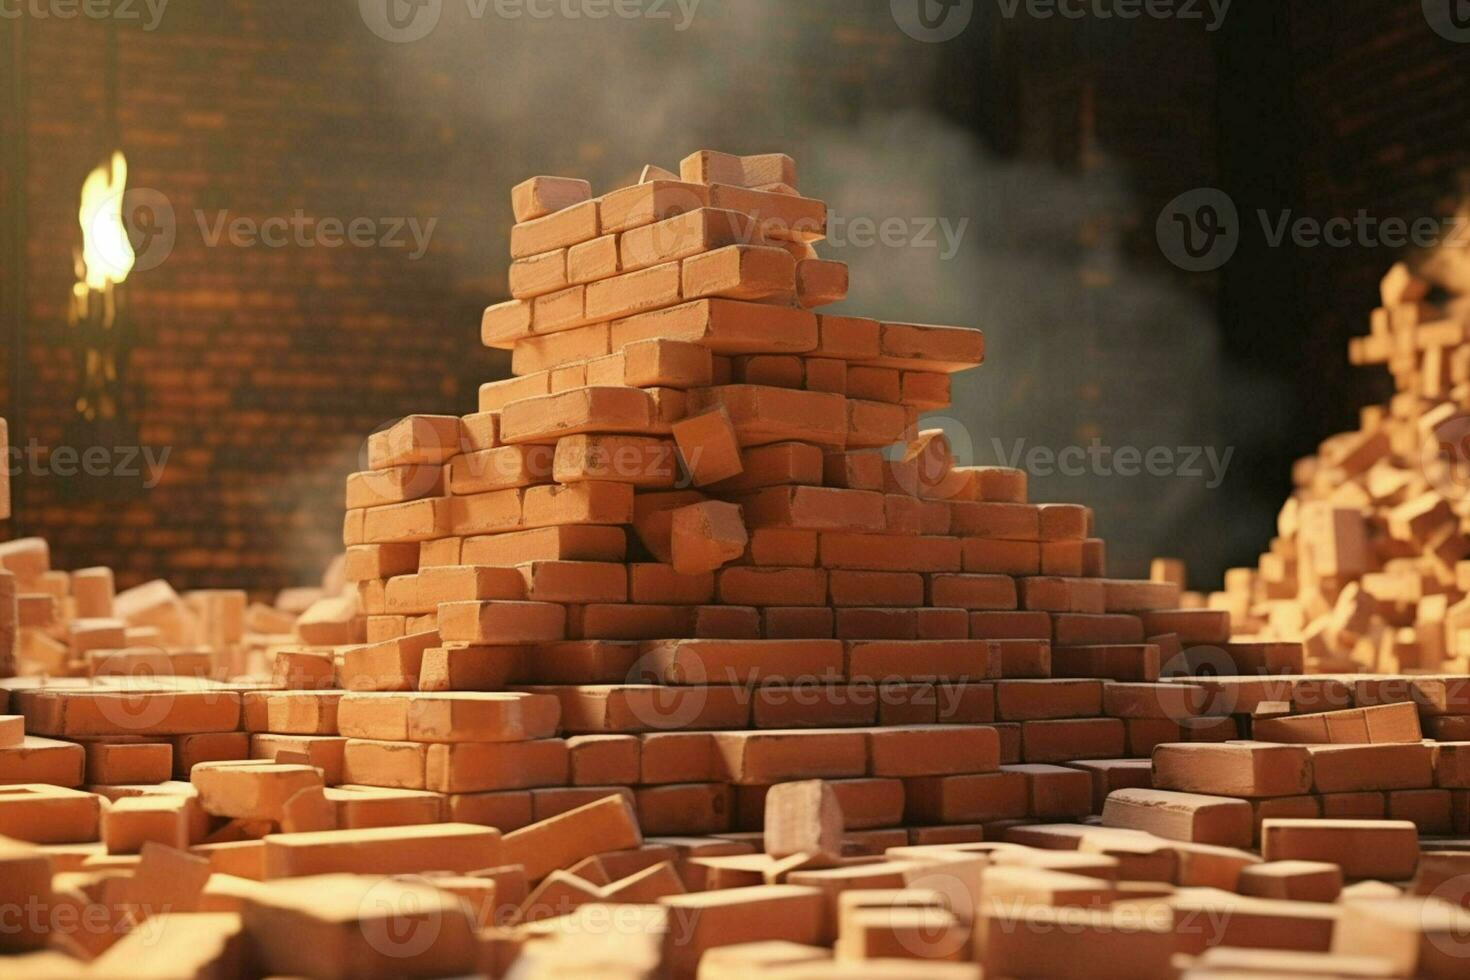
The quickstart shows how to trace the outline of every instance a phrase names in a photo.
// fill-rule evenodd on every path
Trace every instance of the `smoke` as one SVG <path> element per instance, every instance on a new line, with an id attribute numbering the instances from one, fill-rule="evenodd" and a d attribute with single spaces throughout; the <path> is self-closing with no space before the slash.
<path id="1" fill-rule="evenodd" d="M 1228 373 L 1219 355 L 1213 314 L 1165 273 L 1129 257 L 1124 242 L 1150 208 L 1137 202 L 1123 168 L 1103 158 L 1081 173 L 999 158 L 930 107 L 943 45 L 916 42 L 896 28 L 886 0 L 796 3 L 780 0 L 699 3 L 686 31 L 674 30 L 680 10 L 669 2 L 675 20 L 499 17 L 492 2 L 481 18 L 462 0 L 445 0 L 441 22 L 423 41 L 378 44 L 377 82 L 423 140 L 441 139 L 432 165 L 448 167 L 465 191 L 461 208 L 484 220 L 457 256 L 465 279 L 503 278 L 510 185 L 534 173 L 586 176 L 598 193 L 632 181 L 645 162 L 676 169 L 679 158 L 698 147 L 743 152 L 785 151 L 797 160 L 800 187 L 832 208 L 833 238 L 817 250 L 851 265 L 852 294 L 836 311 L 900 320 L 977 326 L 988 335 L 989 364 L 955 379 L 953 410 L 942 414 L 964 461 L 1028 467 L 1033 499 L 1083 502 L 1095 507 L 1114 573 L 1139 574 L 1155 554 L 1180 554 L 1209 566 L 1228 545 L 1250 552 L 1271 525 L 1272 514 L 1243 512 L 1225 474 L 1211 473 L 1205 449 L 1227 466 L 1247 464 L 1222 435 L 1226 414 L 1234 416 L 1230 431 L 1250 437 L 1269 424 L 1274 395 Z M 1153 459 L 1128 476 L 1118 450 Z"/>

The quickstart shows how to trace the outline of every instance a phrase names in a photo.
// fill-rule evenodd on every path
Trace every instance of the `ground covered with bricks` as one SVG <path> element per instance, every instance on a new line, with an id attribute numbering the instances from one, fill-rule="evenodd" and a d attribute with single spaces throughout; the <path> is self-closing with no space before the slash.
<path id="1" fill-rule="evenodd" d="M 1470 356 L 1462 311 L 1429 307 L 1423 284 L 1396 267 L 1355 360 L 1390 365 L 1399 394 L 1303 465 L 1272 551 L 1211 596 L 1187 591 L 1178 563 L 1157 561 L 1148 581 L 1112 578 L 1086 506 L 1030 503 L 1023 471 L 956 465 L 944 432 L 923 428 L 922 413 L 948 406 L 951 376 L 985 360 L 982 332 L 815 312 L 846 296 L 846 266 L 817 257 L 827 207 L 801 194 L 791 158 L 701 152 L 597 198 L 585 181 L 540 176 L 515 187 L 509 300 L 485 311 L 482 341 L 511 352 L 512 378 L 484 385 L 474 414 L 412 416 L 372 436 L 346 490 L 343 556 L 316 586 L 255 604 L 236 591 L 178 592 L 162 581 L 118 591 L 108 568 L 59 571 L 41 539 L 0 543 L 0 978 L 256 977 L 1019 978 L 1470 977 L 1470 671 L 1462 628 L 1470 549 L 1442 459 L 1420 448 L 1470 406 Z"/>

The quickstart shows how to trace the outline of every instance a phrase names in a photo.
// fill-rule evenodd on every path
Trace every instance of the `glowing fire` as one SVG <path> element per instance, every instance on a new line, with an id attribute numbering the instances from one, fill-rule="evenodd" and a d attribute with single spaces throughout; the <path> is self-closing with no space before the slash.
<path id="1" fill-rule="evenodd" d="M 115 151 L 107 165 L 100 165 L 89 174 L 83 184 L 79 213 L 83 242 L 80 260 L 81 281 L 77 285 L 93 291 L 103 292 L 108 286 L 124 282 L 133 268 L 135 254 L 128 236 L 123 211 L 127 174 L 126 158 L 121 151 Z"/>
<path id="2" fill-rule="evenodd" d="M 116 418 L 119 408 L 119 346 L 124 338 L 119 336 L 119 295 L 115 288 L 128 278 L 136 259 L 124 219 L 124 196 L 127 178 L 127 163 L 122 151 L 115 151 L 107 162 L 94 169 L 83 182 L 78 218 L 82 235 L 82 246 L 74 251 L 75 281 L 67 318 L 79 348 L 81 383 L 75 409 L 85 420 L 94 421 Z"/>

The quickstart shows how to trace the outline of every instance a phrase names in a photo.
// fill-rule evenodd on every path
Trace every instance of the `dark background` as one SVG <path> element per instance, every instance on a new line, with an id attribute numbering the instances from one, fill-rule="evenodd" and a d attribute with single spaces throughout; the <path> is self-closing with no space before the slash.
<path id="1" fill-rule="evenodd" d="M 1310 216 L 1447 214 L 1458 205 L 1470 146 L 1470 48 L 1433 32 L 1418 1 L 1236 0 L 1218 31 L 1199 20 L 1004 16 L 1001 0 L 974 0 L 972 23 L 954 40 L 924 44 L 898 29 L 888 0 L 702 0 L 686 30 L 667 20 L 469 17 L 465 0 L 444 0 L 441 23 L 425 40 L 393 44 L 369 31 L 356 0 L 171 0 L 154 31 L 139 0 L 135 19 L 0 17 L 0 227 L 0 409 L 18 446 L 116 445 L 124 436 L 76 429 L 77 354 L 65 321 L 82 179 L 116 143 L 129 155 L 131 189 L 161 194 L 174 211 L 176 242 L 165 260 L 120 287 L 132 343 L 123 434 L 170 455 L 162 484 L 145 491 L 128 479 L 22 472 L 9 533 L 48 536 L 60 567 L 112 564 L 126 583 L 161 574 L 182 587 L 274 588 L 315 579 L 339 542 L 341 484 L 367 432 L 402 413 L 472 411 L 478 383 L 504 375 L 506 359 L 477 346 L 478 310 L 504 295 L 510 185 L 535 172 L 587 176 L 598 194 L 701 147 L 793 154 L 804 193 L 824 199 L 843 220 L 967 223 L 955 254 L 921 243 L 824 245 L 822 255 L 851 263 L 854 288 L 842 311 L 984 328 L 990 363 L 958 381 L 948 428 L 983 463 L 1018 447 L 1203 447 L 1232 452 L 1224 484 L 1210 489 L 1205 476 L 1034 475 L 1033 498 L 1094 504 L 1115 574 L 1141 574 L 1154 553 L 1187 557 L 1196 587 L 1215 588 L 1225 567 L 1255 562 L 1290 486 L 1290 464 L 1386 393 L 1381 373 L 1348 368 L 1346 340 L 1365 328 L 1391 248 L 1272 247 L 1252 226 L 1256 209 Z M 436 221 L 428 252 L 416 261 L 406 248 L 209 245 L 199 222 L 292 215 Z M 1226 191 L 1243 215 L 1240 250 L 1219 272 L 1187 273 L 1168 263 L 1156 240 L 1155 221 L 1169 200 L 1199 186 Z"/>

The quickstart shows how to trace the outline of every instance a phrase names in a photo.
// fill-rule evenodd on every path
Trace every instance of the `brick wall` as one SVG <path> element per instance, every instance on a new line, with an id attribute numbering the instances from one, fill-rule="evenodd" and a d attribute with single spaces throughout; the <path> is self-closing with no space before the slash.
<path id="1" fill-rule="evenodd" d="M 390 45 L 370 34 L 350 0 L 175 0 L 155 33 L 118 26 L 119 124 L 135 187 L 160 191 L 175 211 L 177 240 L 167 259 L 123 287 L 136 346 L 126 387 L 139 442 L 170 454 L 162 483 L 145 492 L 125 480 L 21 474 L 22 532 L 46 534 L 64 565 L 114 564 L 125 583 L 164 574 L 185 587 L 244 586 L 261 592 L 313 579 L 336 546 L 340 483 L 366 431 L 407 411 L 468 411 L 478 383 L 501 375 L 505 362 L 477 347 L 477 310 L 502 293 L 509 184 L 534 171 L 585 175 L 601 189 L 698 145 L 793 152 L 822 194 L 846 186 L 823 141 L 893 111 L 920 110 L 973 135 L 1000 157 L 1046 166 L 1086 187 L 1097 159 L 1122 162 L 1128 201 L 1060 226 L 1068 241 L 1121 235 L 1123 268 L 1078 265 L 1087 342 L 1048 327 L 994 325 L 995 359 L 979 381 L 1004 411 L 1055 420 L 1058 438 L 1141 442 L 1177 408 L 1155 398 L 1153 416 L 1127 408 L 1174 383 L 1170 365 L 1202 355 L 1171 327 L 1141 331 L 1118 284 L 1139 275 L 1219 316 L 1222 364 L 1253 379 L 1225 378 L 1216 394 L 1221 443 L 1239 448 L 1226 490 L 1163 508 L 1169 488 L 1110 482 L 1097 495 L 1110 538 L 1140 529 L 1126 572 L 1161 539 L 1178 541 L 1207 582 L 1215 569 L 1256 554 L 1287 486 L 1289 461 L 1350 420 L 1350 406 L 1373 397 L 1372 380 L 1345 368 L 1344 340 L 1360 330 L 1379 273 L 1393 257 L 1368 250 L 1245 253 L 1218 277 L 1183 275 L 1163 261 L 1152 239 L 1153 219 L 1164 202 L 1188 187 L 1219 183 L 1243 200 L 1323 215 L 1359 208 L 1419 211 L 1458 186 L 1466 124 L 1458 113 L 1466 52 L 1426 30 L 1417 5 L 1302 0 L 1234 11 L 1219 35 L 1175 24 L 995 21 L 977 4 L 977 24 L 949 44 L 923 45 L 895 31 L 886 0 L 706 4 L 677 39 L 662 25 L 482 24 L 478 35 L 441 25 L 432 47 Z M 19 416 L 13 438 L 47 447 L 115 441 L 71 427 L 78 372 L 64 322 L 80 182 L 104 151 L 106 24 L 0 20 L 5 96 L 23 99 L 27 122 L 0 111 L 0 141 L 26 155 L 24 390 L 11 392 L 9 320 L 0 350 L 0 412 Z M 210 246 L 199 219 L 288 217 L 298 210 L 319 217 L 436 221 L 427 254 L 415 262 L 404 248 Z M 870 276 L 854 283 L 854 308 L 943 318 L 951 304 L 986 313 L 985 286 L 954 265 L 938 269 L 943 294 L 891 296 Z M 1098 384 L 1050 386 L 1039 366 L 1087 362 Z M 16 173 L 0 168 L 6 235 L 15 227 Z M 1039 480 L 1037 497 L 1092 498 L 1075 485 Z M 1284 406 L 1266 421 L 1249 417 L 1266 390 Z M 0 244 L 0 285 L 11 302 L 15 267 Z M 832 254 L 873 272 L 894 257 Z M 10 85 L 19 49 L 23 86 Z"/>
<path id="2" fill-rule="evenodd" d="M 567 103 L 565 118 L 496 122 L 472 103 L 496 97 L 491 83 L 471 85 L 431 57 L 412 57 L 366 31 L 355 0 L 211 0 L 206 4 L 170 3 L 157 31 L 117 26 L 118 122 L 131 167 L 129 187 L 162 193 L 175 217 L 176 241 L 166 259 L 122 287 L 135 344 L 127 380 L 128 414 L 144 447 L 169 454 L 161 483 L 145 491 L 132 478 L 59 476 L 49 463 L 17 477 L 20 517 L 7 532 L 46 535 L 60 566 L 112 565 L 124 585 L 163 575 L 182 587 L 245 587 L 261 592 L 313 580 L 340 545 L 341 485 L 366 434 L 385 421 L 413 411 L 471 412 L 478 383 L 504 375 L 506 360 L 478 346 L 478 311 L 503 294 L 510 184 L 533 172 L 583 174 L 603 187 L 636 173 L 640 152 L 669 166 L 694 145 L 750 139 L 738 114 L 712 111 L 700 131 L 648 116 L 661 145 L 641 145 L 614 117 L 593 118 Z M 5 70 L 21 75 L 28 126 L 6 117 L 3 138 L 24 143 L 27 216 L 24 382 L 11 392 L 10 338 L 0 345 L 0 413 L 14 417 L 13 441 L 48 448 L 114 444 L 124 437 L 74 430 L 77 365 L 65 324 L 80 183 L 104 152 L 106 23 L 54 19 L 0 20 L 4 52 L 25 52 Z M 893 79 L 912 76 L 913 63 L 893 56 L 906 41 L 888 22 L 885 3 L 836 40 L 815 8 L 762 28 L 783 44 L 817 43 L 842 95 L 838 112 L 851 118 L 865 107 L 910 97 Z M 427 254 L 415 262 L 400 248 L 248 247 L 207 241 L 219 213 L 255 221 L 298 211 L 324 218 L 409 218 L 436 222 Z M 745 103 L 795 85 L 809 65 L 792 52 L 779 76 L 732 72 L 706 80 L 710 97 Z M 691 65 L 708 51 L 748 60 L 728 44 L 742 18 L 726 9 L 702 16 L 688 35 Z M 6 183 L 5 224 L 13 228 L 15 187 Z M 624 46 L 623 58 L 637 52 L 651 28 Z"/>

